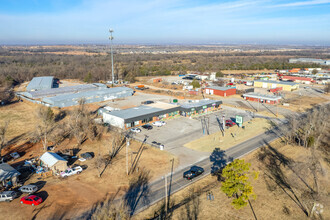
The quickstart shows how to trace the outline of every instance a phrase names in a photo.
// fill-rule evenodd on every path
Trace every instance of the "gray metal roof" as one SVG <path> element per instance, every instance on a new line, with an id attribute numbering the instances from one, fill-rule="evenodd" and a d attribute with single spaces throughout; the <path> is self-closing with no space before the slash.
<path id="1" fill-rule="evenodd" d="M 100 87 L 99 85 L 91 84 L 85 84 L 81 85 L 69 86 L 66 87 L 54 88 L 37 91 L 30 91 L 30 96 L 27 97 L 34 98 L 41 98 L 45 97 L 58 95 L 71 93 L 75 93 L 87 91 L 95 90 L 99 88 Z M 104 88 L 103 86 L 102 89 Z"/>
<path id="2" fill-rule="evenodd" d="M 261 99 L 270 100 L 274 100 L 274 101 L 282 98 L 279 96 L 269 95 L 265 94 L 255 93 L 252 92 L 250 93 L 243 94 L 244 97 L 249 97 Z"/>
<path id="3" fill-rule="evenodd" d="M 298 83 L 291 82 L 281 81 L 264 80 L 256 80 L 253 82 L 258 82 L 269 83 L 278 84 L 289 85 L 294 86 L 292 85 L 297 85 Z"/>
<path id="4" fill-rule="evenodd" d="M 15 169 L 13 167 L 6 163 L 2 163 L 1 165 L 0 163 L 0 181 L 1 181 L 12 178 L 13 177 L 20 175 L 20 173 Z"/>
<path id="5" fill-rule="evenodd" d="M 51 97 L 43 98 L 42 101 L 52 106 L 62 107 L 66 107 L 70 106 L 77 105 L 80 99 L 85 99 L 87 104 L 88 103 L 98 102 L 110 100 L 118 98 L 122 98 L 130 96 L 133 94 L 134 90 L 131 89 L 126 87 L 116 87 L 112 88 L 101 88 L 97 90 L 82 92 L 71 94 L 67 94 L 59 95 Z"/>
<path id="6" fill-rule="evenodd" d="M 155 113 L 165 110 L 163 109 L 158 108 L 147 106 L 149 105 L 142 105 L 142 106 L 126 109 L 118 111 L 109 112 L 108 114 L 124 119 L 128 119 L 146 115 L 149 114 Z M 178 106 L 173 105 L 173 109 L 174 108 Z"/>
<path id="7" fill-rule="evenodd" d="M 34 90 L 38 90 L 51 89 L 53 87 L 53 83 L 54 77 L 52 76 L 45 76 L 43 77 L 34 77 L 28 85 L 27 84 L 26 90 L 29 91 Z"/>
<path id="8" fill-rule="evenodd" d="M 227 87 L 213 86 L 208 86 L 210 87 L 206 87 L 207 90 L 208 88 L 211 89 L 225 91 L 231 89 L 237 89 L 232 87 Z"/>
<path id="9" fill-rule="evenodd" d="M 206 105 L 215 104 L 222 104 L 222 101 L 218 100 L 203 99 L 201 100 L 193 100 L 192 102 L 188 102 L 181 104 L 181 107 L 184 108 L 196 108 L 201 107 Z"/>

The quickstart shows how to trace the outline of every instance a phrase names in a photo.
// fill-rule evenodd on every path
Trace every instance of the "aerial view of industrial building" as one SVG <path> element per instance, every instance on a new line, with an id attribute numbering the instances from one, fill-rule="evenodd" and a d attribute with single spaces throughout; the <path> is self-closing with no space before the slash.
<path id="1" fill-rule="evenodd" d="M 85 84 L 63 87 L 54 87 L 54 82 L 58 82 L 52 77 L 36 77 L 28 84 L 26 92 L 20 92 L 16 94 L 21 98 L 33 102 L 41 104 L 52 107 L 67 107 L 71 106 L 78 105 L 80 100 L 84 99 L 86 103 L 100 102 L 105 101 L 131 96 L 134 94 L 134 90 L 130 88 L 124 87 L 119 87 L 109 88 L 104 84 L 101 83 Z"/>
<path id="2" fill-rule="evenodd" d="M 291 91 L 295 90 L 299 88 L 299 84 L 298 83 L 282 81 L 278 81 L 264 80 L 255 80 L 254 83 L 254 87 L 259 88 L 264 88 L 271 89 L 279 87 L 282 87 L 284 91 Z"/>

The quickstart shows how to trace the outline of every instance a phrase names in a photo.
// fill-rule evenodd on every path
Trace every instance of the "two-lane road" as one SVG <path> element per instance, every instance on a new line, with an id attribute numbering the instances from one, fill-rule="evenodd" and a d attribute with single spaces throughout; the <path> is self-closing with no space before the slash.
<path id="1" fill-rule="evenodd" d="M 273 130 L 263 133 L 248 140 L 242 143 L 238 144 L 227 150 L 222 153 L 222 155 L 218 155 L 219 157 L 224 158 L 225 163 L 229 161 L 229 158 L 236 159 L 245 155 L 265 145 L 265 143 L 270 142 L 280 137 L 281 135 L 278 129 L 273 129 Z M 175 172 L 171 175 L 167 175 L 167 182 L 168 184 L 167 189 L 169 194 L 172 194 L 182 189 L 187 186 L 211 173 L 212 168 L 217 161 L 210 160 L 210 157 L 193 164 L 198 166 L 203 167 L 205 171 L 204 174 L 196 178 L 192 181 L 187 180 L 183 178 L 183 172 L 189 169 L 189 167 L 179 170 Z M 134 210 L 132 210 L 132 214 L 135 214 L 143 210 L 153 204 L 165 198 L 165 179 L 163 178 L 149 184 L 148 194 L 143 195 L 141 194 L 138 196 L 145 199 L 139 199 L 137 204 L 134 206 Z"/>

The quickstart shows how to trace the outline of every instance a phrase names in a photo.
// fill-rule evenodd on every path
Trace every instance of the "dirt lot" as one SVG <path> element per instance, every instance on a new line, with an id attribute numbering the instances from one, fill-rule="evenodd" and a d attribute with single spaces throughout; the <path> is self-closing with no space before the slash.
<path id="1" fill-rule="evenodd" d="M 270 172 L 265 163 L 258 159 L 260 155 L 266 152 L 261 149 L 244 157 L 245 161 L 251 163 L 251 170 L 255 171 L 259 171 L 259 179 L 251 181 L 256 195 L 256 200 L 251 200 L 251 204 L 256 215 L 257 219 L 272 219 L 276 220 L 291 219 L 308 219 L 302 210 L 299 206 L 300 202 L 310 209 L 313 204 L 305 197 L 303 192 L 308 190 L 306 184 L 313 187 L 313 179 L 308 175 L 303 174 L 307 171 L 296 169 L 294 173 L 289 167 L 280 165 L 279 157 L 289 159 L 293 165 L 298 165 L 306 161 L 309 155 L 309 151 L 303 147 L 284 146 L 277 143 L 271 145 L 275 151 L 267 155 L 272 155 L 280 167 L 280 172 L 292 188 L 292 192 L 282 185 L 276 183 L 266 176 Z M 226 196 L 220 190 L 221 183 L 217 181 L 216 176 L 208 176 L 185 189 L 171 196 L 171 207 L 173 207 L 173 219 L 180 219 L 187 216 L 187 210 L 190 209 L 190 215 L 195 209 L 198 214 L 198 219 L 255 219 L 249 205 L 239 210 L 234 209 L 231 204 L 231 199 Z M 329 197 L 328 176 L 329 166 L 325 162 L 321 162 L 322 166 L 326 173 L 318 175 L 319 179 L 320 195 L 318 202 L 324 206 L 322 217 L 314 219 L 330 219 L 330 212 L 328 208 L 330 201 Z M 148 209 L 135 216 L 134 219 L 144 219 L 152 217 L 161 210 L 162 201 Z M 200 193 L 196 200 L 190 200 L 188 196 L 195 193 Z M 214 196 L 214 201 L 207 200 L 207 192 L 212 192 Z"/>
<path id="2" fill-rule="evenodd" d="M 266 119 L 259 118 L 255 118 L 248 122 L 243 123 L 243 126 L 245 126 L 245 130 L 237 126 L 230 127 L 230 128 L 225 130 L 224 137 L 221 132 L 217 132 L 193 141 L 186 144 L 184 146 L 191 149 L 206 152 L 211 152 L 217 147 L 221 149 L 221 150 L 225 150 L 231 147 L 257 135 L 266 131 L 270 126 Z"/>
<path id="3" fill-rule="evenodd" d="M 98 176 L 98 172 L 96 165 L 97 156 L 99 149 L 102 156 L 109 151 L 109 141 L 106 139 L 100 142 L 90 143 L 85 143 L 79 153 L 88 152 L 94 152 L 96 155 L 94 159 L 84 162 L 77 161 L 76 164 L 87 165 L 87 169 L 79 175 L 70 177 L 64 180 L 57 177 L 49 177 L 45 178 L 35 174 L 24 184 L 35 183 L 41 183 L 46 184 L 36 194 L 42 197 L 45 201 L 37 207 L 31 207 L 27 205 L 21 205 L 18 198 L 10 203 L 2 203 L 0 209 L 3 218 L 11 219 L 15 213 L 17 219 L 33 218 L 34 215 L 39 216 L 35 219 L 54 219 L 69 218 L 80 215 L 89 210 L 97 203 L 105 200 L 108 195 L 115 195 L 120 196 L 124 195 L 131 177 L 126 175 L 126 168 L 125 147 L 121 150 L 119 154 L 105 170 L 100 179 Z M 152 147 L 146 145 L 138 161 L 137 170 L 145 169 L 150 171 L 151 181 L 157 178 L 167 171 L 164 166 L 173 156 L 163 151 L 160 151 Z M 131 161 L 135 161 L 136 153 L 131 156 L 131 152 L 137 152 L 142 144 L 134 141 L 129 148 L 129 167 L 131 167 Z M 26 159 L 30 156 L 26 154 L 22 159 Z M 175 158 L 175 166 L 179 163 Z M 18 208 L 21 210 L 19 213 L 15 212 Z M 152 170 L 149 169 L 152 166 Z"/>
<path id="4" fill-rule="evenodd" d="M 325 98 L 321 97 L 313 97 L 313 98 L 305 96 L 300 96 L 292 95 L 292 97 L 287 99 L 289 99 L 289 101 L 285 103 L 287 103 L 290 105 L 288 106 L 282 106 L 280 107 L 285 108 L 293 111 L 300 112 L 305 111 L 305 110 L 313 107 L 314 106 L 324 102 L 329 101 Z"/>
<path id="5" fill-rule="evenodd" d="M 125 147 L 125 143 L 118 154 L 104 170 L 105 164 L 102 163 L 100 170 L 104 171 L 101 178 L 98 177 L 99 173 L 96 162 L 98 158 L 107 155 L 112 148 L 113 138 L 117 133 L 110 132 L 104 134 L 101 140 L 92 142 L 88 140 L 81 146 L 78 155 L 85 152 L 93 152 L 96 156 L 91 160 L 83 162 L 76 161 L 75 164 L 86 165 L 87 169 L 83 171 L 80 175 L 70 177 L 64 180 L 57 177 L 42 177 L 35 174 L 23 184 L 36 183 L 42 187 L 36 194 L 46 200 L 40 205 L 36 207 L 19 204 L 19 198 L 9 203 L 1 203 L 0 210 L 3 219 L 12 219 L 15 215 L 15 219 L 69 219 L 90 210 L 95 204 L 104 200 L 107 196 L 116 194 L 118 196 L 124 195 L 129 184 L 129 180 L 139 171 L 146 170 L 150 173 L 151 181 L 156 179 L 168 171 L 164 165 L 168 163 L 169 160 L 174 158 L 174 166 L 176 167 L 178 163 L 176 157 L 164 151 L 159 150 L 146 144 L 142 146 L 140 142 L 132 141 L 128 149 L 128 163 L 130 170 L 135 160 L 136 162 L 135 172 L 129 176 L 126 175 L 126 159 Z M 26 138 L 21 136 L 21 134 L 26 134 L 34 130 L 37 122 L 33 116 L 33 113 L 38 106 L 30 103 L 20 102 L 8 106 L 2 107 L 0 113 L 1 121 L 8 118 L 10 122 L 8 135 L 8 139 L 12 144 L 2 152 L 4 155 L 15 151 L 19 152 L 22 157 L 14 161 L 9 162 L 14 168 L 24 160 L 39 156 L 43 153 L 42 146 L 40 143 L 34 144 L 26 142 Z M 70 149 L 76 146 L 75 138 L 66 140 L 55 150 L 64 149 Z M 16 211 L 20 208 L 20 212 Z"/>

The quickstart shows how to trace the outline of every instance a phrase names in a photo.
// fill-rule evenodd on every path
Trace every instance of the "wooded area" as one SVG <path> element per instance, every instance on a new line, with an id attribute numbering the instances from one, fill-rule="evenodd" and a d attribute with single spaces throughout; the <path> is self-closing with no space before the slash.
<path id="1" fill-rule="evenodd" d="M 300 68 L 315 67 L 321 67 L 317 64 L 295 63 L 288 63 L 288 59 L 294 57 L 308 57 L 321 58 L 325 59 L 329 58 L 323 50 L 309 50 L 285 51 L 244 52 L 190 53 L 124 53 L 115 50 L 114 61 L 114 71 L 117 79 L 133 81 L 135 76 L 149 76 L 170 75 L 176 73 L 180 73 L 184 74 L 188 71 L 212 71 L 217 72 L 221 70 L 262 70 Z M 67 49 L 31 49 L 21 50 L 10 48 L 0 47 L 0 86 L 6 86 L 31 80 L 35 76 L 54 76 L 61 79 L 70 78 L 83 80 L 87 78 L 95 82 L 101 80 L 105 81 L 110 79 L 111 69 L 111 62 L 110 55 L 101 55 L 106 53 L 101 53 L 90 55 L 69 55 L 52 53 L 55 51 L 60 52 L 67 51 Z"/>

